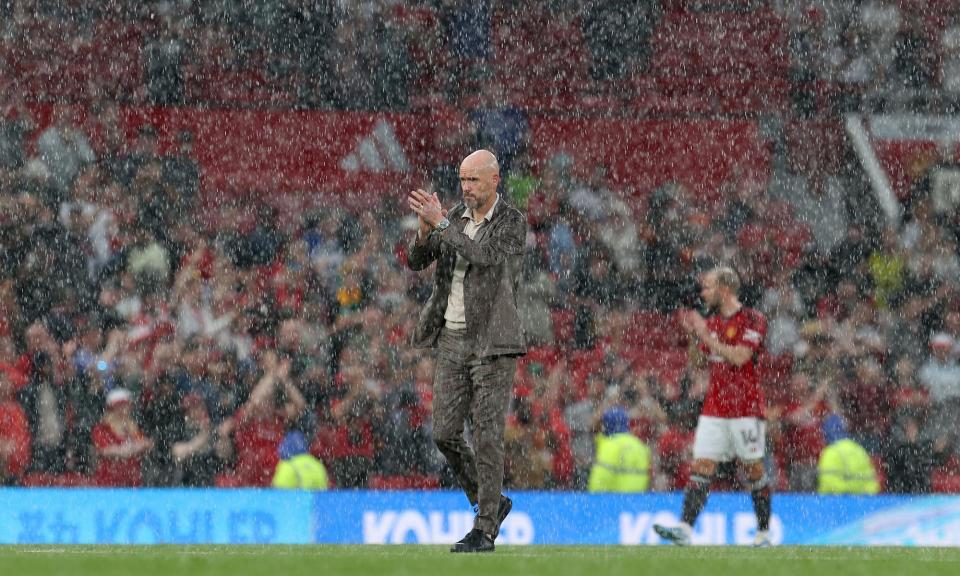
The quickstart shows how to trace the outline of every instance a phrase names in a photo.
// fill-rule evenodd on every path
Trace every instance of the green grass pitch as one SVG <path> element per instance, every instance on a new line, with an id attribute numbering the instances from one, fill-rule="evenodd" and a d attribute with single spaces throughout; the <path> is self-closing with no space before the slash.
<path id="1" fill-rule="evenodd" d="M 238 576 L 249 575 L 281 576 L 380 575 L 409 575 L 414 576 L 491 574 L 496 576 L 531 575 L 561 576 L 572 575 L 606 576 L 616 574 L 669 576 L 691 574 L 743 576 L 754 574 L 791 576 L 809 574 L 823 576 L 829 574 L 881 576 L 911 574 L 960 574 L 960 549 L 922 548 L 802 547 L 787 546 L 764 549 L 722 547 L 530 546 L 500 546 L 494 554 L 476 555 L 451 554 L 445 546 L 400 545 L 396 546 L 250 546 L 0 546 L 0 566 L 3 574 L 23 576 L 89 575 L 94 576 L 165 576 L 177 574 Z"/>

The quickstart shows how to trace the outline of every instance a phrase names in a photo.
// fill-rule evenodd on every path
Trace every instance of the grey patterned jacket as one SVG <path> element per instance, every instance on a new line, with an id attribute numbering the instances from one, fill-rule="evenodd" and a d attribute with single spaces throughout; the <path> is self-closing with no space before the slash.
<path id="1" fill-rule="evenodd" d="M 413 345 L 420 348 L 431 348 L 435 346 L 442 328 L 457 255 L 464 257 L 469 263 L 464 280 L 464 301 L 468 338 L 476 343 L 475 349 L 478 356 L 521 355 L 526 352 L 525 338 L 517 306 L 517 292 L 521 271 L 526 233 L 526 218 L 519 210 L 512 206 L 501 196 L 489 221 L 482 225 L 472 240 L 462 231 L 468 219 L 461 218 L 467 206 L 462 203 L 451 209 L 447 216 L 452 224 L 442 232 L 433 232 L 420 243 L 415 236 L 408 249 L 408 266 L 415 271 L 421 271 L 436 260 L 435 283 L 431 296 L 421 313 L 413 338 Z"/>

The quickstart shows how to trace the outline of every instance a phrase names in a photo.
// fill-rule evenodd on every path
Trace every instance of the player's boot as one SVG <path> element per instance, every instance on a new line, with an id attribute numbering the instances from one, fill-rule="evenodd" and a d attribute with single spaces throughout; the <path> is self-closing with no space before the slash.
<path id="1" fill-rule="evenodd" d="M 662 538 L 673 544 L 680 546 L 685 546 L 690 545 L 690 529 L 683 525 L 672 527 L 668 527 L 657 524 L 653 524 L 654 531 Z"/>
<path id="2" fill-rule="evenodd" d="M 757 531 L 753 544 L 754 547 L 768 547 L 772 546 L 772 542 L 767 531 Z"/>
<path id="3" fill-rule="evenodd" d="M 464 538 L 453 545 L 450 551 L 456 553 L 475 553 L 492 552 L 496 550 L 492 536 L 485 534 L 481 529 L 472 529 Z"/>

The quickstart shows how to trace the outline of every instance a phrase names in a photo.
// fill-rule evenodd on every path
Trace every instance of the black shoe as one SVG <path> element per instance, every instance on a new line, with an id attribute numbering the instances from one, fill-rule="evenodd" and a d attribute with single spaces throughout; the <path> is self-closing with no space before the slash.
<path id="1" fill-rule="evenodd" d="M 464 538 L 453 545 L 450 551 L 454 553 L 472 553 L 493 552 L 495 548 L 494 542 L 492 537 L 484 533 L 479 529 L 472 529 Z"/>
<path id="2" fill-rule="evenodd" d="M 497 518 L 498 526 L 498 534 L 504 520 L 512 509 L 512 500 L 508 497 L 501 494 L 499 502 Z"/>

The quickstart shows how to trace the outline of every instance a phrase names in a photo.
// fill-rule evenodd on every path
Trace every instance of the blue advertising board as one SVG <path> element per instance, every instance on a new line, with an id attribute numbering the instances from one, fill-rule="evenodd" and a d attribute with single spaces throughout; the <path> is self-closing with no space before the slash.
<path id="1" fill-rule="evenodd" d="M 230 544 L 311 543 L 313 530 L 313 495 L 302 492 L 282 492 L 269 490 L 103 489 L 2 489 L 0 493 L 0 543 L 152 544 L 157 543 L 215 543 Z"/>
<path id="2" fill-rule="evenodd" d="M 217 490 L 213 489 L 1 489 L 0 500 L 0 544 L 23 543 L 145 544 L 160 543 L 290 544 L 321 543 L 450 543 L 462 537 L 472 526 L 473 514 L 462 494 L 450 491 L 404 492 L 340 491 L 315 493 L 248 489 Z M 830 496 L 775 494 L 771 536 L 775 544 L 848 545 L 917 545 L 960 546 L 960 497 Z M 662 543 L 652 529 L 653 523 L 676 524 L 682 500 L 681 494 L 615 495 L 544 492 L 513 492 L 514 508 L 504 524 L 497 544 L 582 544 L 645 545 Z M 752 542 L 756 524 L 748 494 L 713 493 L 695 528 L 694 543 L 709 545 L 738 545 Z"/>

